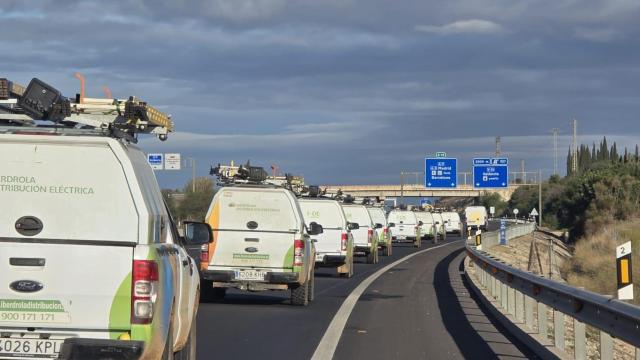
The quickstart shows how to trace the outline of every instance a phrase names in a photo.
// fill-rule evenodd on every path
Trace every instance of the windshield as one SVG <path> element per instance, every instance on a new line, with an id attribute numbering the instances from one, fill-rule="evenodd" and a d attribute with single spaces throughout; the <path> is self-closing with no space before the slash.
<path id="1" fill-rule="evenodd" d="M 384 210 L 377 208 L 369 208 L 367 209 L 375 225 L 376 224 L 380 223 L 378 224 L 386 225 L 386 219 L 384 214 Z"/>
<path id="2" fill-rule="evenodd" d="M 299 203 L 305 219 L 305 222 L 308 226 L 311 222 L 315 222 L 321 225 L 325 228 L 341 229 L 346 225 L 346 220 L 342 209 L 338 203 L 334 201 L 306 200 L 300 200 Z"/>
<path id="3" fill-rule="evenodd" d="M 372 221 L 368 211 L 364 206 L 343 206 L 344 212 L 348 221 L 354 223 L 360 224 L 360 227 L 367 227 L 371 225 Z"/>

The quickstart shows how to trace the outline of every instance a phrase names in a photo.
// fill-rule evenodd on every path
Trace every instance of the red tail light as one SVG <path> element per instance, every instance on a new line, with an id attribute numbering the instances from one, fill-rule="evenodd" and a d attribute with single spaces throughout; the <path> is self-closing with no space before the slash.
<path id="1" fill-rule="evenodd" d="M 383 232 L 385 235 L 388 234 L 388 229 L 386 226 L 384 229 L 383 227 Z"/>
<path id="2" fill-rule="evenodd" d="M 157 292 L 157 287 L 159 279 L 158 265 L 155 261 L 149 260 L 134 260 L 132 274 L 131 305 L 131 323 L 136 324 L 148 324 L 152 322 L 153 318 L 153 310 Z"/>
<path id="3" fill-rule="evenodd" d="M 200 259 L 200 269 L 203 270 L 207 270 L 209 262 L 209 244 L 203 244 L 202 246 L 201 244 Z"/>
<path id="4" fill-rule="evenodd" d="M 348 234 L 346 233 L 342 233 L 341 238 L 341 249 L 342 251 L 346 251 L 347 250 L 348 240 Z"/>
<path id="5" fill-rule="evenodd" d="M 303 240 L 294 240 L 294 261 L 293 266 L 301 266 L 303 265 L 303 261 L 304 251 L 305 245 Z"/>
<path id="6" fill-rule="evenodd" d="M 368 229 L 368 242 L 371 243 L 373 239 L 373 229 Z"/>

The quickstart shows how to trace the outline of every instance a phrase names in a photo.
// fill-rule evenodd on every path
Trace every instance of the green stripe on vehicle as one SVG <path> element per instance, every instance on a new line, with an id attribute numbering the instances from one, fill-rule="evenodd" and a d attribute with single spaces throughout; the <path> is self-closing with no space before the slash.
<path id="1" fill-rule="evenodd" d="M 122 282 L 119 287 L 113 300 L 110 311 L 109 320 L 109 330 L 118 330 L 127 329 L 130 327 L 131 301 L 131 289 L 132 275 L 130 271 L 129 273 Z M 110 337 L 113 339 L 117 339 L 122 333 L 111 332 Z"/>

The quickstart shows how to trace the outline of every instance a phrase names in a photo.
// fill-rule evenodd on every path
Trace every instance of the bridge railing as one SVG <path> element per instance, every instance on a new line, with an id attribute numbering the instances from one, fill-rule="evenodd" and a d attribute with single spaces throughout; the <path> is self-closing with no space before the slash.
<path id="1" fill-rule="evenodd" d="M 577 359 L 586 359 L 588 355 L 587 346 L 587 338 L 596 338 L 598 354 L 600 359 L 613 359 L 614 346 L 624 346 L 612 339 L 617 338 L 629 344 L 626 355 L 640 360 L 640 307 L 629 304 L 603 295 L 580 289 L 521 270 L 517 269 L 468 244 L 466 248 L 470 265 L 467 273 L 476 278 L 471 280 L 490 302 L 526 333 L 544 345 L 553 347 L 555 353 L 565 357 L 572 356 Z M 571 328 L 573 352 L 568 353 L 565 338 Z M 553 315 L 550 325 L 548 310 Z M 616 349 L 616 353 L 624 353 L 624 349 Z M 591 328 L 588 332 L 585 325 Z"/>

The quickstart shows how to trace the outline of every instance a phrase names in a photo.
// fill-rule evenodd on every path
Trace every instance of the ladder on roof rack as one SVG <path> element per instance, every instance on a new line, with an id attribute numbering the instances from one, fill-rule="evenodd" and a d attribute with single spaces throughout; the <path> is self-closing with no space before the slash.
<path id="1" fill-rule="evenodd" d="M 37 120 L 54 122 L 56 128 L 63 128 L 85 129 L 90 128 L 107 130 L 111 136 L 136 142 L 136 135 L 141 133 L 148 134 L 153 134 L 163 141 L 167 139 L 168 133 L 174 131 L 174 124 L 170 116 L 132 96 L 127 99 L 85 98 L 77 95 L 74 101 L 61 95 L 58 90 L 34 77 L 26 88 L 4 78 L 0 78 L 0 126 L 4 125 L 34 127 L 38 127 Z"/>

